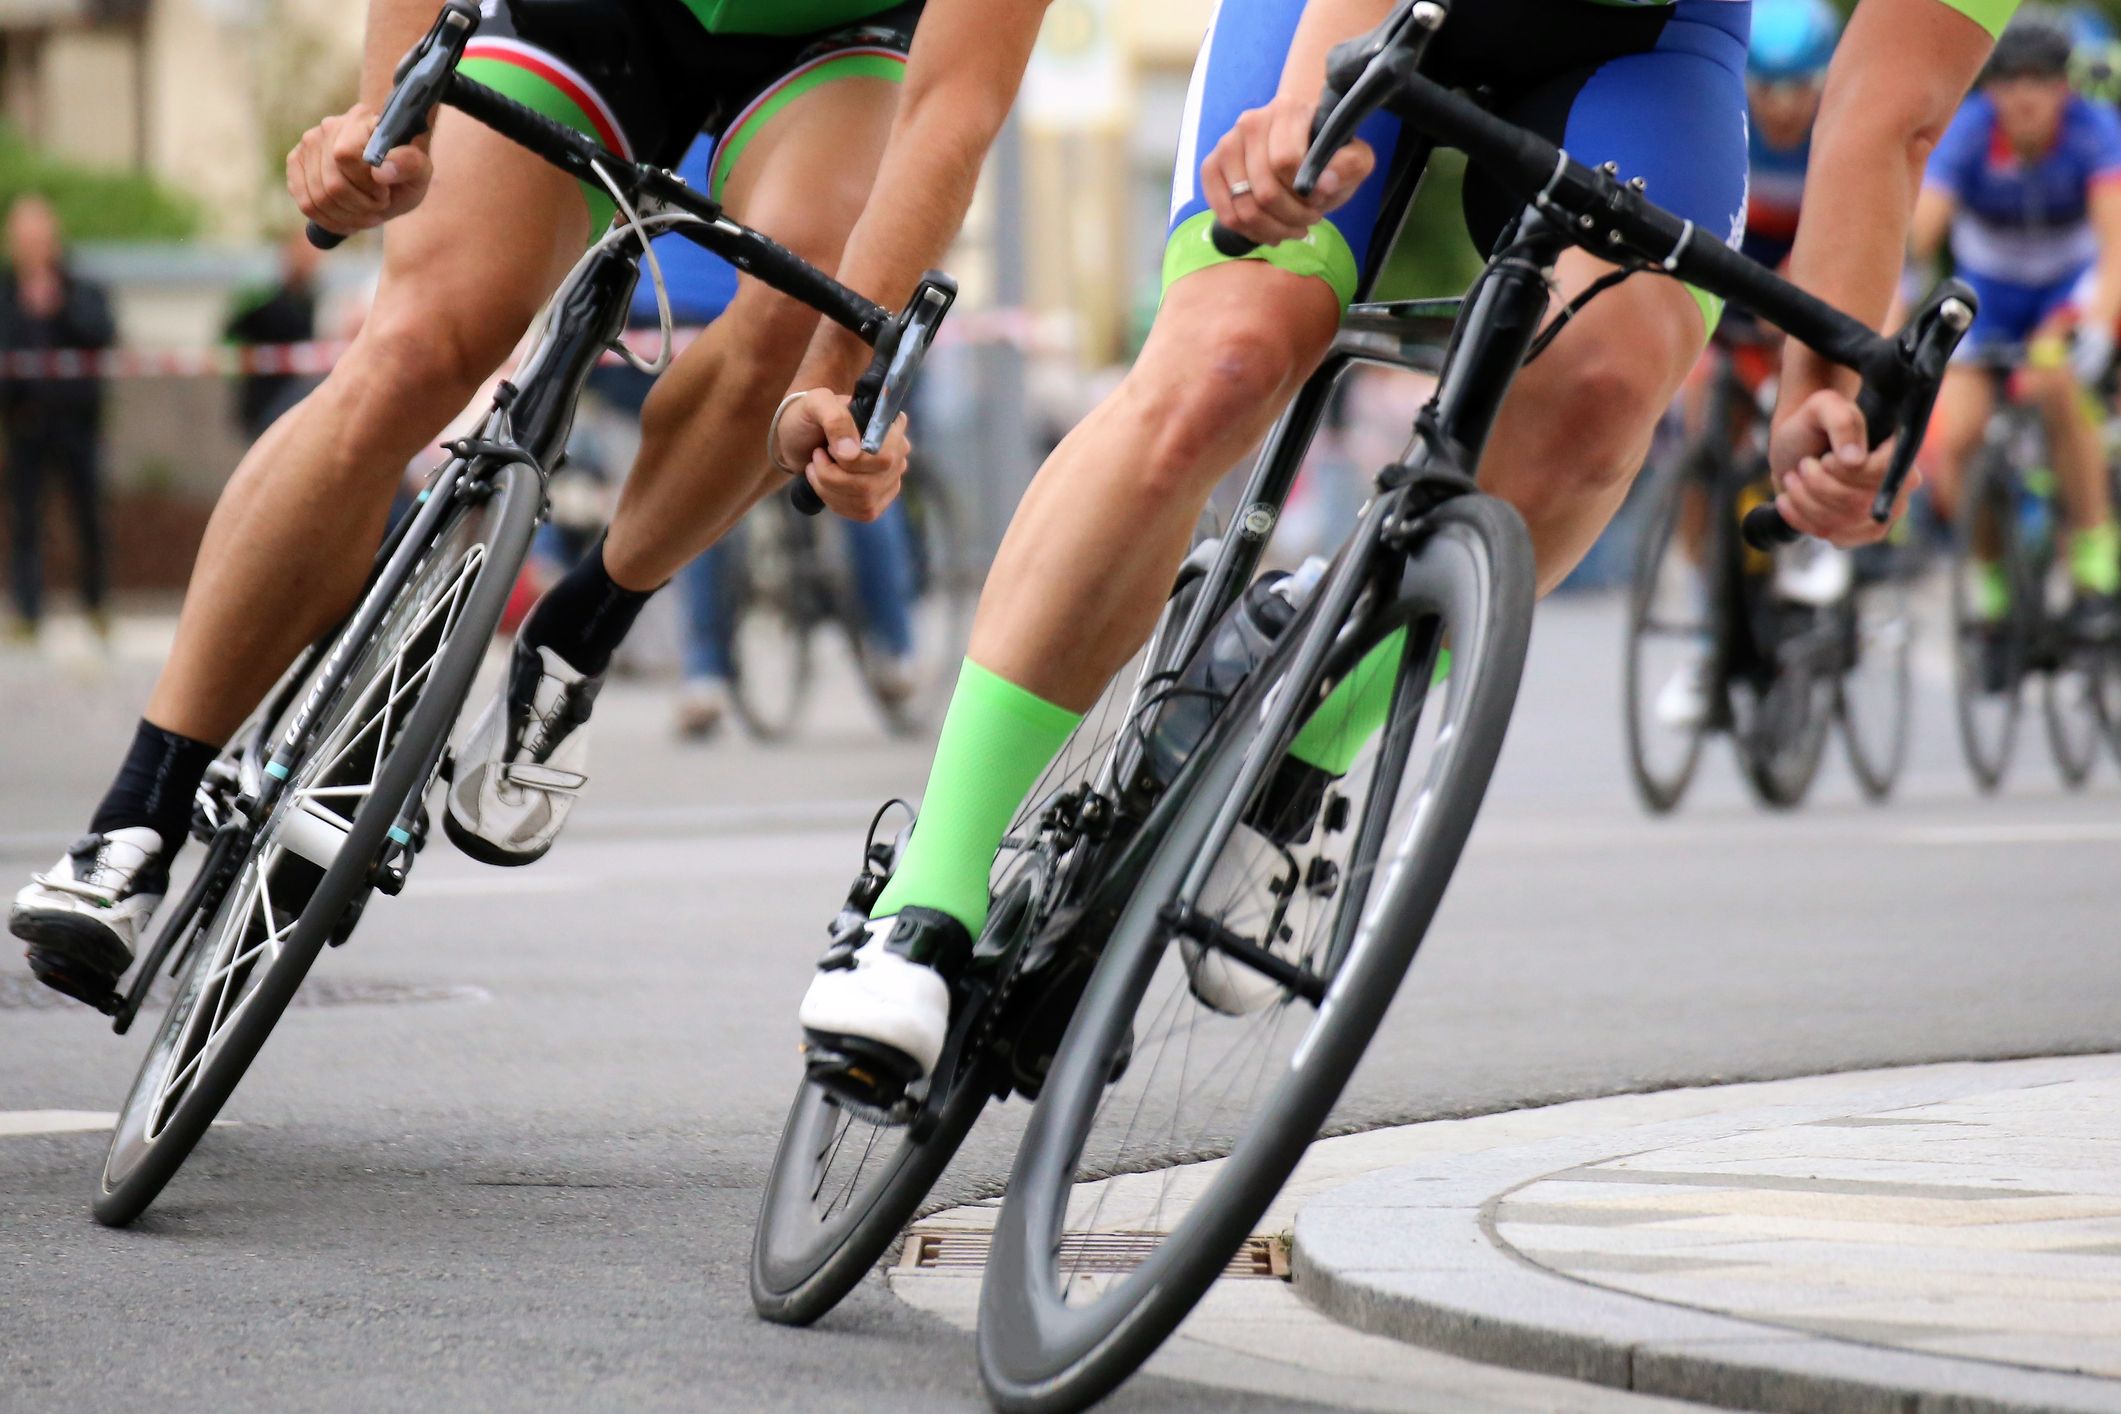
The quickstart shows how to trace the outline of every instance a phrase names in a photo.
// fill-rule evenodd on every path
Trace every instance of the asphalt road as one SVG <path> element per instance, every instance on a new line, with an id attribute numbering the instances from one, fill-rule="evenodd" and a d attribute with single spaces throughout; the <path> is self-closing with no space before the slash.
<path id="1" fill-rule="evenodd" d="M 970 1339 L 905 1308 L 873 1281 L 815 1330 L 790 1333 L 752 1319 L 743 1276 L 756 1195 L 798 1067 L 792 1014 L 875 798 L 919 788 L 926 748 L 882 739 L 857 702 L 833 703 L 794 747 L 675 746 L 655 692 L 620 688 L 601 700 L 595 784 L 571 834 L 533 870 L 491 871 L 436 847 L 403 897 L 374 904 L 353 944 L 319 964 L 315 1004 L 292 1010 L 213 1134 L 155 1208 L 129 1232 L 103 1231 L 86 1216 L 100 1134 L 6 1135 L 7 1111 L 114 1109 L 144 1044 L 33 992 L 13 951 L 0 955 L 0 1408 L 454 1407 L 934 1410 L 978 1407 Z M 1721 747 L 1678 818 L 1652 822 L 1635 805 L 1621 768 L 1616 607 L 1579 600 L 1543 610 L 1521 709 L 1485 816 L 1431 939 L 1342 1112 L 1356 1126 L 1706 1080 L 1773 1077 L 1895 1062 L 2121 1048 L 2120 788 L 2109 764 L 2086 795 L 2062 796 L 2031 738 L 2004 798 L 1976 800 L 1959 768 L 1936 660 L 1929 659 L 1912 773 L 1890 809 L 1863 806 L 1838 762 L 1804 812 L 1770 816 L 1747 804 Z M 0 866 L 10 890 L 75 832 L 124 740 L 148 667 L 61 671 L 17 657 L 0 660 Z M 1019 1105 L 978 1133 L 936 1201 L 994 1191 L 1005 1171 Z M 1150 1377 L 1128 1387 L 1113 1409 L 1288 1407 Z"/>

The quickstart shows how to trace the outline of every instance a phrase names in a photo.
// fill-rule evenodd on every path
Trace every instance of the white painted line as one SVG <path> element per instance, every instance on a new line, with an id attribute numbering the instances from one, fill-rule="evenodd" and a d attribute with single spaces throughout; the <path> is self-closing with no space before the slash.
<path id="1" fill-rule="evenodd" d="M 0 1111 L 0 1137 L 63 1133 L 107 1131 L 114 1126 L 118 1115 L 113 1113 L 67 1110 L 28 1110 L 24 1111 Z"/>
<path id="2" fill-rule="evenodd" d="M 1895 843 L 1921 845 L 2104 843 L 2121 842 L 2121 821 L 2108 822 L 1998 824 L 1919 827 L 1897 830 L 1889 838 Z"/>

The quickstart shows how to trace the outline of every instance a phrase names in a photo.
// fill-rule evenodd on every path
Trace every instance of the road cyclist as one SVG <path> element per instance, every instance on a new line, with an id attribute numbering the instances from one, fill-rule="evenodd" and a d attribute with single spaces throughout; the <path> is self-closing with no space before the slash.
<path id="1" fill-rule="evenodd" d="M 1220 1270 L 1322 1122 L 1420 939 L 1468 830 L 1514 694 L 1533 591 L 1558 583 L 1605 525 L 1722 309 L 1716 288 L 1741 289 L 1790 323 L 1782 282 L 1730 251 L 1744 225 L 1746 4 L 1715 1 L 1633 6 L 1542 0 L 1445 6 L 1368 0 L 1223 0 L 1204 42 L 1182 128 L 1160 308 L 1140 357 L 1115 391 L 1065 438 L 1032 482 L 991 569 L 917 820 L 903 849 L 874 847 L 799 1013 L 810 1059 L 759 1223 L 753 1298 L 774 1319 L 813 1320 L 851 1268 L 838 1260 L 878 1200 L 817 1170 L 871 1156 L 903 1201 L 956 1141 L 996 1087 L 1038 1097 L 997 1224 L 982 1298 L 981 1372 L 1003 1408 L 1077 1409 L 1125 1378 Z M 1292 442 L 1299 456 L 1328 394 L 1311 376 L 1342 337 L 1414 312 L 1351 304 L 1364 290 L 1428 150 L 1430 135 L 1473 148 L 1466 214 L 1493 259 L 1455 327 L 1438 391 L 1340 557 L 1307 573 L 1250 580 L 1279 499 L 1261 494 L 1203 559 L 1189 548 L 1197 515 L 1227 467 L 1287 416 L 1247 492 L 1270 489 Z M 1829 77 L 1811 157 L 1814 191 L 1790 258 L 1795 282 L 1874 327 L 1893 298 L 1920 159 L 1964 95 L 2010 7 L 1938 0 L 1864 0 Z M 1769 445 L 1778 494 L 1758 523 L 1864 545 L 1886 534 L 1894 466 L 1905 467 L 1967 306 L 1955 293 L 1927 304 L 1893 356 L 1925 371 L 1865 416 L 1831 357 L 1791 345 Z M 1177 1229 L 1158 1230 L 1155 1206 L 1097 1226 L 1108 1183 L 1171 1155 L 1228 1154 Z M 1399 834 L 1391 828 L 1425 703 L 1443 714 Z M 1664 209 L 1655 260 L 1607 225 L 1646 200 Z M 1085 1149 L 1107 1096 L 1126 1092 L 1115 1148 Z M 1195 1126 L 1231 1097 L 1257 1107 L 1217 1134 Z M 1145 645 L 1149 665 L 1130 696 L 1107 683 Z M 1208 1043 L 1229 1034 L 1287 1038 L 1294 1050 Z M 995 1007 L 1032 1029 L 962 1030 Z M 1178 731 L 1172 723 L 1227 702 L 1219 725 Z M 1183 764 L 1163 759 L 1174 740 L 1206 744 Z M 1715 266 L 1703 285 L 1656 277 Z M 1361 920 L 1373 881 L 1385 922 Z"/>

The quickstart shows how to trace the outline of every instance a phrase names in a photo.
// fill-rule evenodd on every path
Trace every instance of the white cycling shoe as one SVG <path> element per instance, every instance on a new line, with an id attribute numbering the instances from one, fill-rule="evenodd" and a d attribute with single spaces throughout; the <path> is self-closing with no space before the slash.
<path id="1" fill-rule="evenodd" d="M 1654 715 L 1661 726 L 1676 730 L 1692 729 L 1705 721 L 1709 713 L 1710 667 L 1707 657 L 1701 656 L 1676 669 L 1659 692 L 1654 704 Z"/>
<path id="2" fill-rule="evenodd" d="M 167 889 L 168 874 L 161 834 L 149 827 L 131 827 L 83 837 L 47 872 L 33 875 L 30 883 L 16 894 L 9 915 L 10 932 L 27 943 L 31 971 L 50 987 L 94 1005 L 103 1002 L 129 967 Z"/>
<path id="3" fill-rule="evenodd" d="M 1775 594 L 1785 601 L 1823 608 L 1839 602 L 1851 589 L 1854 579 L 1854 559 L 1850 553 L 1819 540 L 1806 538 L 1782 547 L 1776 551 L 1773 584 Z"/>
<path id="4" fill-rule="evenodd" d="M 507 682 L 477 721 L 463 750 L 457 756 L 444 819 L 445 830 L 460 850 L 481 862 L 504 866 L 525 865 L 542 857 L 551 847 L 587 780 L 587 722 L 603 679 L 578 672 L 550 648 L 533 648 L 519 642 L 513 652 Z"/>
<path id="5" fill-rule="evenodd" d="M 1297 965 L 1303 943 L 1288 922 L 1300 875 L 1292 854 L 1249 825 L 1240 824 L 1218 858 L 1198 901 L 1199 910 L 1208 920 L 1259 945 L 1278 958 Z M 1187 938 L 1179 944 L 1191 992 L 1206 1008 L 1237 1017 L 1262 1009 L 1290 994 L 1280 982 L 1226 952 Z"/>
<path id="6" fill-rule="evenodd" d="M 935 910 L 910 906 L 891 916 L 873 919 L 828 951 L 800 1006 L 799 1020 L 805 1032 L 809 1071 L 813 1081 L 858 1102 L 889 1107 L 911 1085 L 933 1072 L 947 1040 L 951 1015 L 950 977 L 963 968 L 972 948 L 968 932 L 955 918 Z"/>

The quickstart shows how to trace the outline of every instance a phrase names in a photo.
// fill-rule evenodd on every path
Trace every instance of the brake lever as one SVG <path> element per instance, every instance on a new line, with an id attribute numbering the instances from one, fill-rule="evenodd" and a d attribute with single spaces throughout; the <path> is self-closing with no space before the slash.
<path id="1" fill-rule="evenodd" d="M 921 365 L 958 293 L 954 278 L 933 269 L 925 274 L 905 309 L 878 338 L 870 365 L 856 384 L 848 410 L 862 433 L 862 451 L 872 455 L 880 451 L 911 393 Z M 805 516 L 816 516 L 826 506 L 804 471 L 789 492 L 792 505 Z"/>
<path id="2" fill-rule="evenodd" d="M 1417 68 L 1429 42 L 1449 15 L 1443 0 L 1419 0 L 1398 10 L 1374 31 L 1338 44 L 1328 53 L 1327 78 L 1313 122 L 1311 142 L 1291 188 L 1300 197 L 1308 198 L 1332 158 L 1353 138 L 1362 122 L 1385 105 L 1398 85 L 1401 73 Z M 1210 239 L 1217 252 L 1237 259 L 1257 249 L 1259 244 L 1217 222 L 1211 226 Z"/>
<path id="3" fill-rule="evenodd" d="M 394 70 L 392 92 L 362 155 L 369 167 L 380 166 L 392 151 L 428 130 L 428 115 L 440 103 L 481 18 L 479 8 L 466 0 L 448 0 L 425 36 L 407 51 Z M 321 250 L 334 249 L 348 237 L 343 233 L 333 232 L 312 221 L 307 224 L 306 235 L 311 244 Z"/>
<path id="4" fill-rule="evenodd" d="M 1878 388 L 1876 379 L 1867 378 L 1856 399 L 1874 448 L 1889 438 L 1897 438 L 1886 476 L 1871 504 L 1870 515 L 1875 524 L 1888 523 L 1916 458 L 1950 359 L 1973 320 L 1979 301 L 1972 288 L 1955 278 L 1941 283 L 1894 341 L 1899 388 L 1889 393 Z M 1803 538 L 1803 533 L 1789 524 L 1773 501 L 1750 509 L 1741 525 L 1744 541 L 1757 550 L 1767 550 Z"/>

